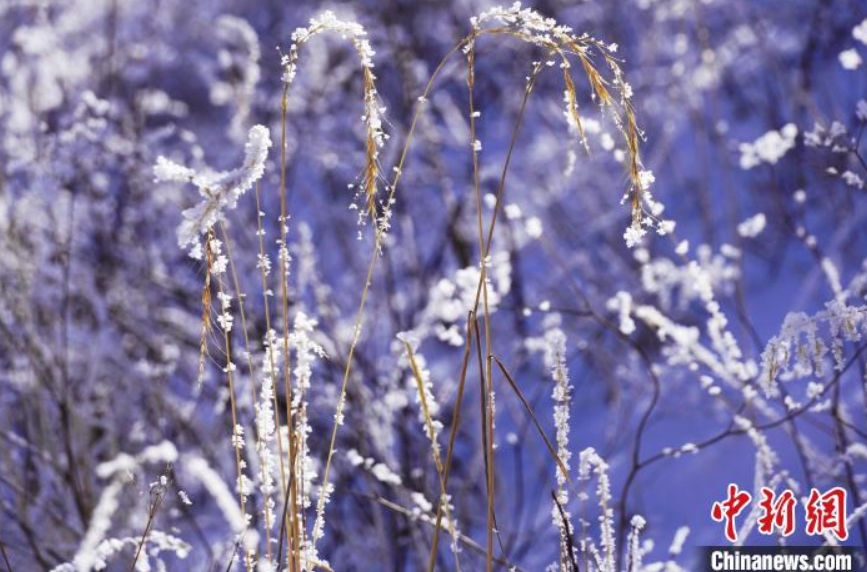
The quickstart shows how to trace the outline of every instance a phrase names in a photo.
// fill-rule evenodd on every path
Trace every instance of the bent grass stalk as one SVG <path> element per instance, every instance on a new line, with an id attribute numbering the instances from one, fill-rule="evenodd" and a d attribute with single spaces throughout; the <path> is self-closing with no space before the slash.
<path id="1" fill-rule="evenodd" d="M 287 191 L 286 168 L 287 120 L 290 86 L 295 76 L 300 48 L 312 38 L 325 31 L 334 31 L 350 39 L 359 57 L 362 69 L 366 133 L 366 159 L 364 173 L 365 212 L 375 222 L 376 240 L 358 310 L 338 400 L 330 443 L 317 502 L 316 517 L 311 537 L 313 552 L 319 536 L 323 534 L 325 505 L 328 498 L 329 477 L 336 444 L 337 431 L 342 421 L 346 393 L 354 352 L 360 337 L 361 323 L 376 260 L 381 244 L 381 230 L 376 211 L 376 184 L 379 177 L 378 150 L 382 143 L 380 108 L 374 81 L 375 77 L 371 70 L 373 52 L 366 38 L 366 31 L 357 23 L 340 21 L 330 11 L 312 20 L 310 28 L 299 28 L 293 35 L 289 53 L 283 58 L 284 76 L 284 87 L 281 105 L 281 232 L 282 248 L 287 248 Z M 281 256 L 281 288 L 283 312 L 284 368 L 285 388 L 287 398 L 287 423 L 290 429 L 290 467 L 289 488 L 293 542 L 293 560 L 289 570 L 301 570 L 301 551 L 302 535 L 299 510 L 296 499 L 297 484 L 295 443 L 291 409 L 292 389 L 289 379 L 290 363 L 287 269 L 287 256 Z"/>

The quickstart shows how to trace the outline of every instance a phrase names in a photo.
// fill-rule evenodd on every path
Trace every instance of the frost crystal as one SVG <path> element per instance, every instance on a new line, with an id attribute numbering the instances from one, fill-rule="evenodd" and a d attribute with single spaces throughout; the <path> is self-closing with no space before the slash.
<path id="1" fill-rule="evenodd" d="M 737 231 L 740 236 L 747 238 L 753 238 L 762 232 L 766 225 L 766 218 L 763 213 L 759 213 L 738 224 Z"/>
<path id="2" fill-rule="evenodd" d="M 632 248 L 642 243 L 642 239 L 646 234 L 646 229 L 638 225 L 634 224 L 626 228 L 623 236 L 626 243 L 627 247 Z"/>
<path id="3" fill-rule="evenodd" d="M 867 45 L 867 17 L 852 29 L 852 36 L 863 44 Z"/>

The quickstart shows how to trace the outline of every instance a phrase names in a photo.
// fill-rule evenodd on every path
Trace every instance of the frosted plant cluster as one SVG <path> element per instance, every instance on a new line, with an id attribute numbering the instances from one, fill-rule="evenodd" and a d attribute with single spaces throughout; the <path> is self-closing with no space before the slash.
<path id="1" fill-rule="evenodd" d="M 43 1 L 0 5 L 0 399 L 0 569 L 276 572 L 400 569 L 674 572 L 701 568 L 694 547 L 726 542 L 709 508 L 734 483 L 758 500 L 765 490 L 790 490 L 802 507 L 813 490 L 844 489 L 850 544 L 867 544 L 865 373 L 867 300 L 865 162 L 867 19 L 811 1 L 777 3 L 659 0 L 478 6 L 474 3 L 374 3 L 322 12 L 317 3 Z M 792 542 L 761 530 L 757 502 L 738 518 L 738 544 Z M 797 540 L 832 545 L 838 538 L 798 531 Z"/>

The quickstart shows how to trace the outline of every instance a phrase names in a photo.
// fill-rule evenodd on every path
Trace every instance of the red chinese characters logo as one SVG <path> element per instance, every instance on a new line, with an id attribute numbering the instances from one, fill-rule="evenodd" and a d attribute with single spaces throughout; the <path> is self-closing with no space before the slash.
<path id="1" fill-rule="evenodd" d="M 806 524 L 805 532 L 809 535 L 822 535 L 833 534 L 840 542 L 849 538 L 846 519 L 847 497 L 846 490 L 840 487 L 834 487 L 823 494 L 815 488 L 811 489 L 809 497 L 804 500 Z M 779 494 L 767 487 L 761 487 L 761 498 L 758 503 L 757 528 L 760 534 L 769 535 L 776 531 L 783 536 L 789 536 L 794 532 L 796 524 L 796 510 L 798 503 L 794 493 L 788 489 Z M 737 542 L 736 517 L 742 513 L 753 499 L 748 492 L 740 490 L 736 484 L 729 484 L 726 500 L 714 502 L 711 511 L 712 520 L 725 523 L 725 536 L 731 542 Z"/>
<path id="2" fill-rule="evenodd" d="M 735 525 L 735 519 L 747 506 L 751 500 L 751 496 L 748 492 L 740 491 L 735 483 L 728 486 L 728 495 L 726 500 L 715 502 L 712 507 L 711 516 L 717 522 L 725 521 L 725 534 L 727 539 L 732 542 L 737 541 L 737 535 Z"/>
<path id="3" fill-rule="evenodd" d="M 796 499 L 792 491 L 787 490 L 777 497 L 772 489 L 765 487 L 761 488 L 762 499 L 759 503 L 761 515 L 758 519 L 758 531 L 762 534 L 768 535 L 773 533 L 773 528 L 777 528 L 783 536 L 790 536 L 795 528 L 795 513 Z"/>
<path id="4" fill-rule="evenodd" d="M 846 491 L 840 487 L 835 487 L 822 494 L 816 489 L 812 489 L 806 505 L 807 521 L 806 533 L 812 535 L 822 535 L 829 532 L 841 541 L 845 541 L 848 537 L 846 518 Z"/>

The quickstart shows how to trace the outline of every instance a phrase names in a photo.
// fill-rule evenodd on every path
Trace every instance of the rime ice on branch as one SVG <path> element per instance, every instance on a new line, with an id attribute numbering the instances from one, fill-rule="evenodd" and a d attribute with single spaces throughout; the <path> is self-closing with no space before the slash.
<path id="1" fill-rule="evenodd" d="M 189 255 L 196 259 L 202 259 L 203 251 L 199 236 L 207 233 L 223 216 L 225 210 L 230 210 L 236 207 L 238 199 L 262 177 L 269 148 L 272 144 L 269 131 L 265 126 L 257 125 L 250 129 L 245 147 L 245 156 L 243 164 L 240 168 L 224 173 L 200 172 L 173 162 L 162 156 L 158 157 L 154 170 L 155 180 L 159 182 L 182 182 L 195 184 L 203 199 L 198 205 L 183 211 L 183 220 L 178 229 L 178 243 L 181 248 L 190 247 Z"/>

